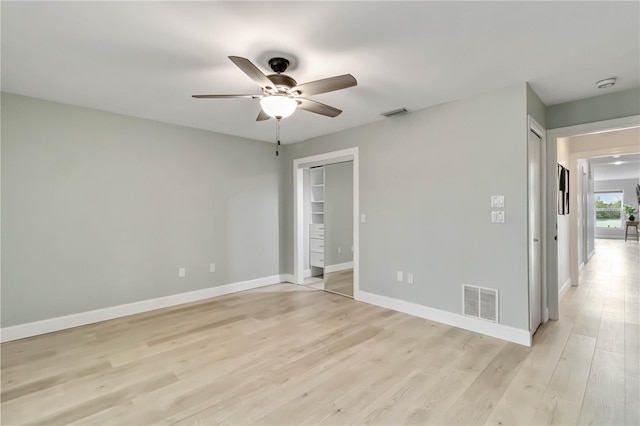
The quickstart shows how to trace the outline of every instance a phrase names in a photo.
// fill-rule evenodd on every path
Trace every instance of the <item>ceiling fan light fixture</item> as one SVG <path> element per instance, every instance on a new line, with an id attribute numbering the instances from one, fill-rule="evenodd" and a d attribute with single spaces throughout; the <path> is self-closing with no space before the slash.
<path id="1" fill-rule="evenodd" d="M 264 112 L 273 118 L 280 119 L 290 116 L 295 110 L 297 106 L 296 100 L 290 97 L 282 95 L 272 95 L 263 97 L 260 101 L 261 106 Z"/>

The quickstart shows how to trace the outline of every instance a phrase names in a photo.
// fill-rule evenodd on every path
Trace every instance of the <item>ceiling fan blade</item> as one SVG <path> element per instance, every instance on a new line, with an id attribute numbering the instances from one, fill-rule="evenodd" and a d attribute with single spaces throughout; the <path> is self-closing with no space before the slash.
<path id="1" fill-rule="evenodd" d="M 298 92 L 302 95 L 306 96 L 330 92 L 358 85 L 356 79 L 350 74 L 342 75 L 323 79 L 301 84 L 292 89 L 292 92 Z"/>
<path id="2" fill-rule="evenodd" d="M 295 98 L 298 102 L 298 108 L 311 112 L 330 117 L 335 117 L 341 114 L 342 110 L 311 100 L 300 98 Z"/>
<path id="3" fill-rule="evenodd" d="M 260 108 L 260 112 L 258 115 L 256 119 L 256 121 L 264 121 L 270 119 L 271 117 L 267 114 L 261 109 Z"/>
<path id="4" fill-rule="evenodd" d="M 240 98 L 255 99 L 259 99 L 263 96 L 259 95 L 244 95 L 232 94 L 230 95 L 192 95 L 193 98 Z"/>
<path id="5" fill-rule="evenodd" d="M 252 62 L 245 58 L 234 56 L 229 56 L 229 59 L 237 66 L 255 82 L 264 88 L 271 89 L 275 88 L 273 83 L 260 69 L 255 66 Z"/>

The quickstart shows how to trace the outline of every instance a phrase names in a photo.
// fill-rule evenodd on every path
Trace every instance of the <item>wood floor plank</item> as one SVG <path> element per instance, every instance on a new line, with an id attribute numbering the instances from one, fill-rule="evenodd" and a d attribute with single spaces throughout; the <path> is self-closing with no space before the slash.
<path id="1" fill-rule="evenodd" d="M 623 355 L 602 351 L 595 351 L 579 421 L 579 424 L 623 425 L 625 413 L 625 388 L 624 359 Z"/>
<path id="2" fill-rule="evenodd" d="M 628 323 L 625 324 L 624 363 L 625 389 L 625 424 L 632 425 L 640 425 L 640 330 L 640 326 Z"/>
<path id="3" fill-rule="evenodd" d="M 624 309 L 616 311 L 604 311 L 601 318 L 600 329 L 597 336 L 596 350 L 610 352 L 624 355 L 625 330 Z"/>
<path id="4" fill-rule="evenodd" d="M 537 405 L 532 419 L 529 424 L 536 425 L 573 425 L 578 423 L 582 402 L 568 401 L 558 397 L 550 393 L 546 393 Z"/>
<path id="5" fill-rule="evenodd" d="M 81 364 L 75 368 L 61 371 L 56 368 L 49 369 L 47 374 L 41 372 L 39 377 L 28 376 L 25 380 L 10 379 L 3 383 L 0 399 L 5 402 L 65 383 L 98 373 L 108 371 L 113 367 L 108 361 L 97 361 L 86 365 Z"/>
<path id="6" fill-rule="evenodd" d="M 596 340 L 595 338 L 590 337 L 579 334 L 571 334 L 564 349 L 563 353 L 555 369 L 552 377 L 546 389 L 546 394 L 556 398 L 575 402 L 581 404 L 583 399 L 590 371 Z"/>
<path id="7" fill-rule="evenodd" d="M 489 417 L 493 409 L 504 393 L 530 351 L 530 349 L 516 344 L 507 343 L 478 377 L 465 391 L 455 403 L 452 410 L 442 419 L 442 423 L 459 425 L 474 424 L 483 424 Z"/>
<path id="8" fill-rule="evenodd" d="M 535 416 L 537 408 L 541 403 L 547 386 L 550 381 L 570 335 L 573 324 L 568 322 L 548 322 L 540 327 L 536 334 L 536 341 L 529 355 L 525 360 L 509 386 L 487 420 L 485 424 L 497 425 L 514 424 L 530 424 Z"/>
<path id="9" fill-rule="evenodd" d="M 354 270 L 351 269 L 325 274 L 324 279 L 324 289 L 328 291 L 350 297 L 353 297 L 354 292 L 353 283 L 353 271 Z"/>

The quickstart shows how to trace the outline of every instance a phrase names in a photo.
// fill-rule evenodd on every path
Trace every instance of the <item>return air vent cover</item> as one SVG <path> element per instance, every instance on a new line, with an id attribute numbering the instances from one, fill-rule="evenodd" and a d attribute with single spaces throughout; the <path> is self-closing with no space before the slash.
<path id="1" fill-rule="evenodd" d="M 401 108 L 399 109 L 398 109 L 382 113 L 381 115 L 382 115 L 388 118 L 395 117 L 401 115 L 403 115 L 409 112 L 406 108 Z"/>
<path id="2" fill-rule="evenodd" d="M 498 322 L 498 291 L 494 289 L 474 286 L 463 284 L 463 311 L 464 315 L 482 319 L 496 323 Z"/>

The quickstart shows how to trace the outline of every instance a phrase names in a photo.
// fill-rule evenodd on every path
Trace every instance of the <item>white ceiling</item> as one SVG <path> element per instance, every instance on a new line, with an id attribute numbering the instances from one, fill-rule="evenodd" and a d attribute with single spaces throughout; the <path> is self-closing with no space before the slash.
<path id="1" fill-rule="evenodd" d="M 599 157 L 588 159 L 593 168 L 594 176 L 594 180 L 598 181 L 607 180 L 630 179 L 640 179 L 640 154 L 623 154 L 625 155 Z"/>
<path id="2" fill-rule="evenodd" d="M 332 119 L 299 110 L 282 124 L 282 143 L 298 141 L 384 119 L 378 114 L 401 107 L 416 110 L 528 80 L 546 105 L 550 105 L 640 86 L 640 2 L 163 2 L 1 2 L 2 91 L 26 95 L 266 141 L 274 141 L 274 121 L 254 122 L 260 107 L 256 100 L 194 100 L 190 94 L 259 93 L 258 87 L 226 58 L 230 55 L 245 56 L 267 71 L 268 52 L 280 52 L 295 56 L 297 67 L 287 73 L 300 83 L 345 73 L 353 74 L 360 84 L 354 88 L 312 97 L 316 100 L 345 110 L 341 116 Z M 606 91 L 595 89 L 596 80 L 617 75 L 619 84 Z"/>

